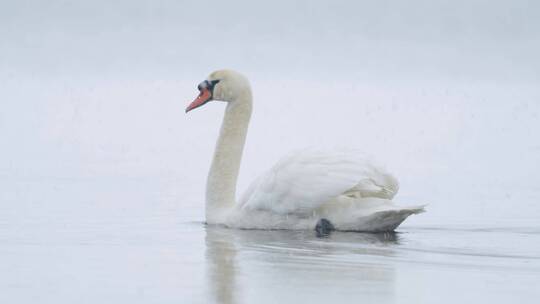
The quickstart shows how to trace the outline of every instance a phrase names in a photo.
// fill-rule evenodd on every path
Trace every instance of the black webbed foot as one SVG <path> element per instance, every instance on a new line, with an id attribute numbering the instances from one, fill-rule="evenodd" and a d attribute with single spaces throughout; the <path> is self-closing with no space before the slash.
<path id="1" fill-rule="evenodd" d="M 333 224 L 328 220 L 324 218 L 321 218 L 317 223 L 315 227 L 315 230 L 317 234 L 317 237 L 321 237 L 328 236 L 331 232 L 331 231 L 335 230 L 335 228 Z"/>

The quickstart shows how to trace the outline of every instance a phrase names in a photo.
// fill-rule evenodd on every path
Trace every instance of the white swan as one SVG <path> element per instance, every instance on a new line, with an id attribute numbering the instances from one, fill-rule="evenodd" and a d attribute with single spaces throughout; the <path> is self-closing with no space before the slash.
<path id="1" fill-rule="evenodd" d="M 423 206 L 405 207 L 398 207 L 391 200 L 398 191 L 398 182 L 394 177 L 373 164 L 356 151 L 340 151 L 332 153 L 320 151 L 308 150 L 285 157 L 272 168 L 253 182 L 238 203 L 235 197 L 237 180 L 249 122 L 252 110 L 252 94 L 249 82 L 244 76 L 237 72 L 229 70 L 220 70 L 213 73 L 197 87 L 201 93 L 186 109 L 186 113 L 207 103 L 213 99 L 227 102 L 224 118 L 206 185 L 206 220 L 208 224 L 220 224 L 230 227 L 250 229 L 313 229 L 317 226 L 325 229 L 329 228 L 347 231 L 392 231 L 410 215 L 423 212 Z"/>

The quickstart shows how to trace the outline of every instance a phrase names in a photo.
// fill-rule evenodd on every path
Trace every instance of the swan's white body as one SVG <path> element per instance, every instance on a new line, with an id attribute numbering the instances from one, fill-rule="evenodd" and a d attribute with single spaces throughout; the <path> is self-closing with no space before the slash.
<path id="1" fill-rule="evenodd" d="M 392 231 L 410 215 L 422 212 L 423 206 L 407 207 L 399 207 L 391 201 L 396 194 L 399 187 L 396 179 L 354 150 L 328 152 L 312 150 L 304 150 L 284 158 L 268 171 L 256 179 L 237 203 L 235 196 L 237 179 L 252 108 L 252 95 L 248 80 L 238 73 L 227 70 L 211 73 L 209 80 L 219 80 L 219 84 L 213 88 L 214 99 L 228 101 L 221 130 L 207 182 L 206 203 L 206 219 L 208 224 L 221 224 L 230 227 L 250 229 L 313 229 L 318 221 L 322 218 L 329 220 L 337 230 L 358 231 Z"/>

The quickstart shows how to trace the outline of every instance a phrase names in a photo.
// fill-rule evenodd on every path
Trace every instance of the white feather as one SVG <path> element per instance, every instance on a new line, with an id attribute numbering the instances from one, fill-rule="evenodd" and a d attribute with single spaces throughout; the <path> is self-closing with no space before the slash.
<path id="1" fill-rule="evenodd" d="M 376 165 L 358 151 L 350 150 L 329 151 L 313 150 L 304 150 L 285 157 L 269 170 L 253 182 L 241 199 L 238 206 L 244 209 L 272 211 L 281 214 L 309 215 L 323 205 L 342 195 L 358 198 L 367 197 L 375 197 L 392 199 L 398 189 L 398 183 L 395 178 Z"/>

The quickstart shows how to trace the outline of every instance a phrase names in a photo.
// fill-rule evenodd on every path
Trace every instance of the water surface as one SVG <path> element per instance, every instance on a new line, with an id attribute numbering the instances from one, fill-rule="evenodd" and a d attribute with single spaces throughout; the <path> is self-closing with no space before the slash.
<path id="1" fill-rule="evenodd" d="M 329 303 L 404 303 L 507 302 L 534 303 L 540 295 L 540 226 L 520 221 L 487 224 L 423 223 L 420 216 L 429 216 L 429 212 L 412 218 L 395 233 L 370 234 L 337 232 L 323 238 L 317 237 L 314 231 L 268 231 L 236 230 L 204 225 L 202 221 L 202 203 L 195 198 L 183 200 L 179 180 L 110 177 L 69 179 L 35 178 L 3 179 L 3 203 L 0 207 L 0 301 L 4 303 L 229 303 Z"/>

